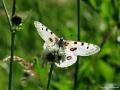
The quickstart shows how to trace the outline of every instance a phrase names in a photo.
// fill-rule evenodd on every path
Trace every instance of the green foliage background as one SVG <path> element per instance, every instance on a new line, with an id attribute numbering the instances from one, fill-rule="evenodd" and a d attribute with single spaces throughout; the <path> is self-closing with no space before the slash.
<path id="1" fill-rule="evenodd" d="M 81 41 L 97 44 L 97 45 L 101 46 L 101 51 L 97 54 L 92 56 L 86 57 L 80 57 L 79 64 L 79 71 L 78 76 L 79 78 L 78 83 L 79 87 L 78 90 L 104 90 L 104 86 L 109 83 L 115 84 L 119 84 L 119 90 L 120 88 L 120 40 L 117 40 L 118 36 L 120 38 L 120 0 L 80 0 L 80 37 Z M 76 0 L 16 0 L 16 14 L 22 17 L 23 21 L 22 26 L 22 31 L 17 32 L 15 42 L 15 55 L 19 56 L 25 59 L 29 62 L 32 62 L 34 58 L 37 58 L 37 62 L 35 65 L 34 69 L 39 75 L 40 81 L 33 77 L 31 77 L 24 81 L 20 80 L 23 76 L 23 68 L 16 62 L 14 62 L 13 77 L 13 90 L 42 90 L 46 87 L 47 83 L 48 73 L 50 66 L 48 64 L 45 68 L 41 67 L 42 60 L 40 59 L 41 53 L 43 49 L 42 47 L 44 42 L 39 36 L 33 24 L 34 21 L 36 20 L 41 22 L 51 29 L 54 33 L 60 37 L 64 37 L 65 39 L 72 40 L 77 40 L 77 5 Z M 7 90 L 8 82 L 8 76 L 9 64 L 1 60 L 6 57 L 10 55 L 10 34 L 9 27 L 5 13 L 1 1 L 0 2 L 0 90 Z M 51 90 L 73 90 L 74 76 L 74 64 L 70 67 L 65 69 L 58 68 L 56 67 L 53 73 L 53 77 L 51 83 L 51 87 L 50 85 Z M 5 0 L 6 5 L 10 15 L 11 15 L 12 5 L 12 0 Z"/>

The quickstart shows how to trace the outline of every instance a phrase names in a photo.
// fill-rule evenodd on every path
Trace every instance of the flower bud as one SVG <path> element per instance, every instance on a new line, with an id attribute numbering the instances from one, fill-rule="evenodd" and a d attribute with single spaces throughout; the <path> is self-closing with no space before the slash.
<path id="1" fill-rule="evenodd" d="M 22 22 L 22 18 L 18 16 L 17 17 L 16 15 L 12 17 L 11 20 L 13 25 L 17 26 L 21 24 Z"/>

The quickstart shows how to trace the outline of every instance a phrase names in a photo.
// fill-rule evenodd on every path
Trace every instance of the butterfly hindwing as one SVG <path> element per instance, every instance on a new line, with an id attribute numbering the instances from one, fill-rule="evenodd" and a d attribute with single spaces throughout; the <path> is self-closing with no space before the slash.
<path id="1" fill-rule="evenodd" d="M 88 56 L 96 53 L 101 49 L 96 45 L 87 43 L 74 41 L 65 41 L 65 45 L 66 49 L 69 49 L 72 53 L 73 51 L 74 55 L 75 55 L 78 56 L 76 55 L 81 56 Z"/>
<path id="2" fill-rule="evenodd" d="M 34 21 L 34 24 L 38 32 L 41 37 L 45 42 L 45 43 L 49 45 L 49 44 L 53 43 L 54 45 L 58 40 L 59 38 L 49 29 L 44 25 L 41 23 L 37 21 Z"/>
<path id="3" fill-rule="evenodd" d="M 63 61 L 61 60 L 59 65 L 59 63 L 55 63 L 57 67 L 59 67 L 64 68 L 72 65 L 73 64 L 77 61 L 77 56 L 76 56 L 71 52 L 67 49 L 65 49 L 65 60 Z"/>

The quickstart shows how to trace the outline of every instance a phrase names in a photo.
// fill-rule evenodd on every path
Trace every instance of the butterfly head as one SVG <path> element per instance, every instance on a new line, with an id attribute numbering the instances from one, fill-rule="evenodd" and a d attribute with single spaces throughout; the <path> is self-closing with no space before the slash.
<path id="1" fill-rule="evenodd" d="M 58 42 L 58 46 L 61 47 L 63 47 L 64 43 L 64 41 L 63 37 L 61 37 Z"/>
<path id="2" fill-rule="evenodd" d="M 64 41 L 64 38 L 62 37 L 59 39 L 62 41 Z"/>

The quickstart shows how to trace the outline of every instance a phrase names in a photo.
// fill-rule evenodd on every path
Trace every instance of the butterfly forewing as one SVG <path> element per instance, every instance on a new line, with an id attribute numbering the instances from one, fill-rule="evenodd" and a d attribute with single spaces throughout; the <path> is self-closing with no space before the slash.
<path id="1" fill-rule="evenodd" d="M 54 45 L 58 40 L 59 38 L 49 29 L 44 25 L 41 23 L 37 21 L 34 21 L 34 24 L 39 34 L 45 42 L 45 43 L 49 45 L 49 44 L 53 43 Z"/>
<path id="2" fill-rule="evenodd" d="M 66 41 L 64 42 L 68 44 L 65 45 L 66 49 L 68 49 L 71 51 L 69 52 L 73 52 L 77 57 L 77 55 L 80 56 L 88 56 L 96 53 L 101 49 L 96 45 L 87 43 L 74 41 Z"/>

